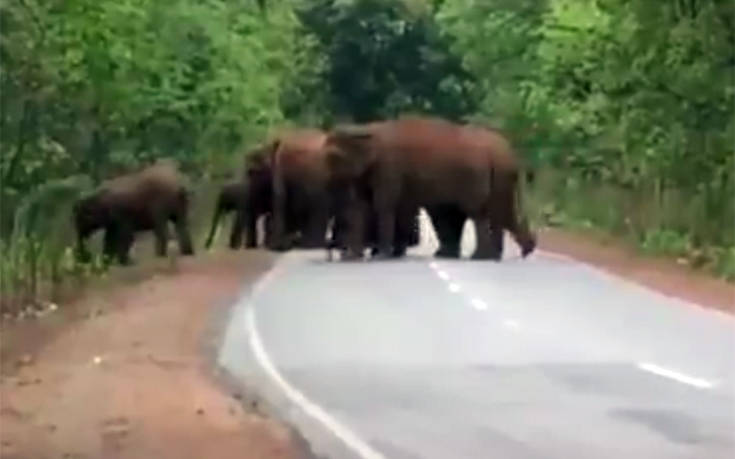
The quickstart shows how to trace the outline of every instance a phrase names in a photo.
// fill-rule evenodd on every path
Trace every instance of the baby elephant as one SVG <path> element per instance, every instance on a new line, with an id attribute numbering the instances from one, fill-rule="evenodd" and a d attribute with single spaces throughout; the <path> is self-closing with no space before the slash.
<path id="1" fill-rule="evenodd" d="M 156 238 L 156 252 L 159 257 L 167 254 L 168 222 L 174 222 L 181 254 L 193 256 L 193 249 L 188 226 L 189 197 L 184 178 L 180 173 L 176 165 L 168 161 L 161 161 L 136 173 L 125 175 L 105 182 L 91 195 L 80 200 L 75 205 L 73 211 L 78 240 L 77 254 L 83 260 L 89 260 L 90 256 L 85 244 L 88 237 L 98 230 L 104 229 L 104 254 L 111 258 L 115 258 L 122 264 L 130 264 L 129 252 L 136 232 L 153 230 Z"/>

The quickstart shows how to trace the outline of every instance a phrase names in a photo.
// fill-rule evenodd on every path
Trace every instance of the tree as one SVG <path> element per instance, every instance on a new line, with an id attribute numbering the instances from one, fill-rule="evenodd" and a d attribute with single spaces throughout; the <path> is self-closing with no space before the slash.
<path id="1" fill-rule="evenodd" d="M 299 10 L 299 17 L 307 32 L 316 38 L 327 61 L 321 75 L 329 93 L 329 107 L 337 117 L 346 117 L 358 121 L 368 121 L 396 115 L 405 111 L 417 111 L 436 114 L 451 118 L 459 118 L 473 109 L 470 91 L 471 75 L 463 69 L 460 59 L 450 51 L 448 42 L 435 24 L 431 5 L 421 2 L 407 3 L 388 0 L 358 0 L 352 1 L 314 0 L 306 2 Z"/>

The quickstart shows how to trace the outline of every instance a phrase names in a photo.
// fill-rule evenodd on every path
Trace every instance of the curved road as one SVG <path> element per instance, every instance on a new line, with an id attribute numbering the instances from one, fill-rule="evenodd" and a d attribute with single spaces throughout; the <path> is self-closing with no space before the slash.
<path id="1" fill-rule="evenodd" d="M 431 259 L 435 241 L 431 229 L 420 247 L 405 260 L 367 263 L 328 263 L 322 251 L 294 252 L 282 256 L 273 271 L 236 305 L 220 353 L 220 364 L 268 402 L 278 415 L 296 426 L 319 456 L 335 458 L 551 458 L 732 459 L 735 455 L 735 318 L 675 300 L 623 281 L 580 263 L 551 254 L 537 253 L 523 261 L 509 242 L 503 263 Z M 466 230 L 464 249 L 469 252 L 474 235 Z"/>

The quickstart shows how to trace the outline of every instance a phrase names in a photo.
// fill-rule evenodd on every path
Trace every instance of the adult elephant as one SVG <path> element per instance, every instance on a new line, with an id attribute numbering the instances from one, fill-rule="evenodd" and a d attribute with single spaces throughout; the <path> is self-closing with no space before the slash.
<path id="1" fill-rule="evenodd" d="M 508 141 L 498 132 L 471 125 L 459 125 L 438 119 L 412 117 L 363 125 L 338 127 L 329 134 L 325 148 L 332 174 L 345 183 L 366 184 L 372 196 L 372 206 L 378 217 L 379 254 L 383 257 L 391 256 L 397 219 L 404 218 L 406 209 L 437 206 L 454 206 L 474 221 L 477 229 L 477 249 L 473 255 L 473 259 L 501 259 L 503 229 L 509 230 L 521 247 L 522 255 L 526 256 L 534 250 L 536 242 L 525 221 L 518 216 L 519 179 L 519 163 Z M 359 256 L 362 250 L 360 235 L 350 237 L 352 256 Z M 349 195 L 354 198 L 357 208 L 366 205 L 361 193 L 352 191 Z M 355 222 L 351 227 L 359 229 L 362 225 L 360 212 L 352 212 L 351 217 Z"/>
<path id="2" fill-rule="evenodd" d="M 272 150 L 270 162 L 272 175 L 272 241 L 271 248 L 275 250 L 286 250 L 294 245 L 292 234 L 296 231 L 300 232 L 299 247 L 304 248 L 324 247 L 328 222 L 333 207 L 330 189 L 330 177 L 323 149 L 327 133 L 316 129 L 301 129 L 284 133 L 278 137 Z"/>
<path id="3" fill-rule="evenodd" d="M 257 248 L 257 223 L 260 218 L 265 219 L 266 242 L 269 238 L 269 229 L 272 216 L 273 187 L 272 182 L 272 166 L 271 162 L 273 153 L 278 145 L 278 139 L 272 139 L 257 147 L 246 155 L 242 182 L 247 184 L 242 204 L 238 209 L 235 226 L 241 232 L 239 225 L 244 228 L 246 235 L 245 248 Z"/>
<path id="4" fill-rule="evenodd" d="M 129 252 L 136 232 L 153 230 L 156 238 L 156 255 L 166 256 L 168 241 L 168 222 L 174 222 L 181 254 L 190 255 L 194 254 L 188 224 L 189 194 L 183 177 L 174 163 L 163 160 L 136 173 L 122 176 L 105 182 L 91 195 L 81 199 L 74 205 L 73 212 L 78 241 L 77 252 L 81 259 L 88 260 L 90 255 L 86 247 L 86 239 L 98 230 L 104 229 L 104 254 L 111 258 L 115 258 L 122 264 L 130 264 Z"/>

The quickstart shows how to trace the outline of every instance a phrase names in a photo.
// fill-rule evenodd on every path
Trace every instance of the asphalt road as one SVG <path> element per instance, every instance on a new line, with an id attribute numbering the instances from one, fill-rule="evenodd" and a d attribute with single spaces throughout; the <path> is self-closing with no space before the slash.
<path id="1" fill-rule="evenodd" d="M 294 424 L 320 456 L 336 458 L 627 458 L 731 459 L 735 457 L 735 320 L 730 316 L 668 298 L 568 259 L 541 252 L 521 261 L 512 243 L 503 263 L 464 260 L 446 261 L 429 258 L 436 244 L 430 230 L 421 247 L 401 261 L 328 264 L 323 251 L 293 252 L 282 256 L 275 269 L 254 289 L 245 293 L 233 312 L 220 352 L 220 364 L 264 399 L 276 415 Z M 465 251 L 472 249 L 472 231 L 465 234 Z"/>

